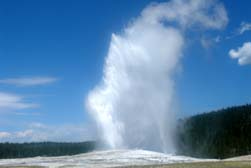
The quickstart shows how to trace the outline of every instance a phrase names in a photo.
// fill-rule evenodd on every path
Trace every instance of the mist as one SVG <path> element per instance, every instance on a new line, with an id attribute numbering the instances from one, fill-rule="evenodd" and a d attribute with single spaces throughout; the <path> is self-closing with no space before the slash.
<path id="1" fill-rule="evenodd" d="M 173 139 L 177 110 L 175 107 L 176 102 L 175 95 L 175 76 L 178 70 L 182 65 L 182 59 L 187 41 L 187 32 L 195 27 L 199 30 L 220 29 L 224 28 L 228 21 L 227 13 L 223 5 L 219 1 L 197 0 L 172 0 L 172 1 L 161 3 L 152 3 L 142 10 L 141 15 L 131 20 L 126 28 L 119 33 L 112 35 L 109 50 L 105 60 L 103 71 L 103 76 L 99 84 L 90 91 L 85 101 L 86 108 L 95 121 L 97 125 L 100 137 L 109 148 L 136 148 L 166 152 L 173 153 L 175 150 Z"/>

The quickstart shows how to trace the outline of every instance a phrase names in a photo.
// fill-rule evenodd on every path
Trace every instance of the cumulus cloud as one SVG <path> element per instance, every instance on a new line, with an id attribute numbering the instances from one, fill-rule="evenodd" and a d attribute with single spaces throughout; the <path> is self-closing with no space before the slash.
<path id="1" fill-rule="evenodd" d="M 245 42 L 242 46 L 237 49 L 231 49 L 229 52 L 230 57 L 234 59 L 238 59 L 238 63 L 241 65 L 251 64 L 251 42 Z"/>
<path id="2" fill-rule="evenodd" d="M 33 130 L 32 129 L 28 129 L 28 130 L 16 132 L 16 136 L 15 134 L 16 138 L 25 138 L 30 136 L 33 135 Z"/>
<path id="3" fill-rule="evenodd" d="M 167 2 L 151 4 L 144 9 L 139 17 L 135 19 L 119 34 L 112 34 L 109 50 L 105 62 L 102 81 L 89 93 L 86 102 L 86 107 L 97 123 L 100 130 L 100 134 L 104 140 L 110 147 L 115 148 L 124 147 L 149 149 L 169 152 L 173 150 L 172 136 L 174 117 L 176 110 L 174 109 L 175 83 L 173 76 L 179 66 L 183 53 L 183 49 L 186 42 L 186 30 L 196 27 L 203 29 L 220 29 L 224 28 L 228 21 L 227 13 L 223 5 L 215 0 L 172 0 Z"/>
<path id="4" fill-rule="evenodd" d="M 12 78 L 2 79 L 0 80 L 0 84 L 7 84 L 19 86 L 31 86 L 44 85 L 52 83 L 57 81 L 58 79 L 54 77 L 35 77 L 27 78 L 23 78 L 19 77 L 21 78 Z"/>
<path id="5" fill-rule="evenodd" d="M 19 95 L 13 94 L 2 92 L 0 92 L 0 113 L 1 111 L 1 110 L 12 109 L 24 109 L 37 107 L 38 105 L 36 104 L 25 102 L 24 97 Z"/>
<path id="6" fill-rule="evenodd" d="M 30 129 L 28 129 L 26 130 L 14 132 L 0 132 L 0 142 L 21 142 L 32 141 L 32 137 L 34 136 L 34 130 Z"/>
<path id="7" fill-rule="evenodd" d="M 0 140 L 3 139 L 9 138 L 11 135 L 9 132 L 0 132 Z"/>
<path id="8" fill-rule="evenodd" d="M 68 142 L 80 142 L 85 141 L 92 140 L 96 139 L 96 133 L 94 128 L 90 125 L 64 124 L 66 125 L 48 125 L 38 122 L 34 122 L 28 125 L 27 125 L 25 129 L 23 130 L 11 132 L 0 132 L 0 142 L 36 142 L 47 141 Z"/>
<path id="9" fill-rule="evenodd" d="M 247 31 L 251 31 L 251 23 L 243 22 L 242 22 L 239 29 L 238 28 L 238 33 L 241 34 L 242 34 Z"/>

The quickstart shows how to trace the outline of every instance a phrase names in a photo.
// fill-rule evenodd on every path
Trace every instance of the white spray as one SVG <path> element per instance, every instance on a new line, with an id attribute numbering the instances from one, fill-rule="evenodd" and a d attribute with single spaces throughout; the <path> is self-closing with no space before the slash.
<path id="1" fill-rule="evenodd" d="M 105 61 L 102 82 L 89 93 L 86 103 L 87 109 L 94 118 L 101 132 L 101 136 L 107 145 L 112 148 L 140 148 L 168 152 L 173 152 L 174 148 L 172 136 L 174 126 L 175 116 L 174 100 L 175 88 L 174 90 L 175 83 L 173 77 L 181 59 L 185 40 L 185 31 L 192 27 L 196 27 L 218 29 L 224 27 L 228 21 L 225 9 L 222 4 L 215 1 L 197 0 L 174 0 L 169 2 L 152 4 L 143 10 L 140 16 L 131 22 L 127 28 L 120 34 L 113 34 L 112 37 L 108 54 Z"/>

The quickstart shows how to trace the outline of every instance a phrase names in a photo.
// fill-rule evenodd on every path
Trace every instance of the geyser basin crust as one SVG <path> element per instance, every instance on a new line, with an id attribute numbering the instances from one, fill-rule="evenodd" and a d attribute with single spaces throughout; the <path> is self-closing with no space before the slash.
<path id="1" fill-rule="evenodd" d="M 202 159 L 198 159 L 189 157 L 181 156 L 177 156 L 169 154 L 166 154 L 149 151 L 141 150 L 109 150 L 105 151 L 100 151 L 77 155 L 73 156 L 53 157 L 40 157 L 21 159 L 6 159 L 0 160 L 0 166 L 39 166 L 55 168 L 58 167 L 75 167 L 96 168 L 116 167 L 121 166 L 144 165 L 157 165 L 161 164 L 182 163 L 198 162 L 211 161 L 216 161 L 214 160 Z"/>

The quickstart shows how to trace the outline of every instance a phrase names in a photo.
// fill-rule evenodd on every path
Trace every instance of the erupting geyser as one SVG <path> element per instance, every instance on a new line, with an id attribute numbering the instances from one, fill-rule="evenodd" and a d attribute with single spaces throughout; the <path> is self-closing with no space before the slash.
<path id="1" fill-rule="evenodd" d="M 196 26 L 204 29 L 208 28 L 217 29 L 224 27 L 228 21 L 224 6 L 216 1 L 200 0 L 174 0 L 169 2 L 152 4 L 144 9 L 139 17 L 133 20 L 125 30 L 120 34 L 113 34 L 111 40 L 109 52 L 106 58 L 104 68 L 102 82 L 90 92 L 86 101 L 87 110 L 94 118 L 100 130 L 100 134 L 104 141 L 112 148 L 141 148 L 145 149 L 169 152 L 173 152 L 174 148 L 172 137 L 173 130 L 175 123 L 175 110 L 173 105 L 174 87 L 175 83 L 173 77 L 179 64 L 185 42 L 185 35 L 188 29 Z"/>

